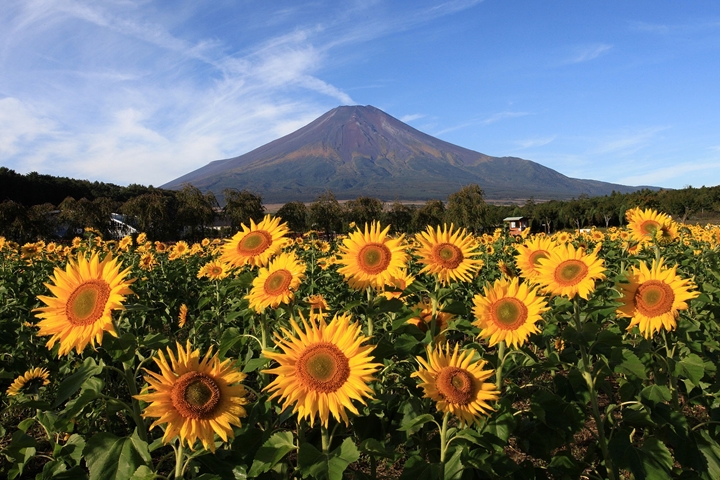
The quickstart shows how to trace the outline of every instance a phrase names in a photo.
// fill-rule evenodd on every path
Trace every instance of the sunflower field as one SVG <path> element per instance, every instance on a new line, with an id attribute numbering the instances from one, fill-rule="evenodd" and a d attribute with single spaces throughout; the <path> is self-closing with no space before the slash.
<path id="1" fill-rule="evenodd" d="M 720 349 L 720 227 L 681 225 L 653 209 L 627 211 L 627 228 L 513 236 L 498 231 L 477 236 L 450 225 L 430 227 L 415 235 L 392 235 L 391 226 L 374 223 L 352 228 L 349 234 L 327 239 L 316 232 L 294 234 L 278 216 L 251 223 L 229 239 L 167 245 L 141 235 L 106 241 L 90 228 L 70 244 L 37 242 L 19 245 L 0 237 L 0 477 L 11 479 L 328 479 L 720 479 L 720 382 L 717 375 Z"/>

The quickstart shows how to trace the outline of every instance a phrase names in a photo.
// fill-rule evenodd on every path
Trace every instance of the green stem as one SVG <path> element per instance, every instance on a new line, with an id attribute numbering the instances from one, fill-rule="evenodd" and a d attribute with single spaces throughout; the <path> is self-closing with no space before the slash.
<path id="1" fill-rule="evenodd" d="M 366 313 L 367 325 L 368 337 L 372 338 L 374 328 L 372 316 L 373 304 L 374 304 L 373 291 L 372 287 L 366 287 L 367 301 L 367 308 Z"/>
<path id="2" fill-rule="evenodd" d="M 665 330 L 661 330 L 662 335 L 665 345 L 666 355 L 665 362 L 667 367 L 671 393 L 672 397 L 672 403 L 675 410 L 679 410 L 679 395 L 677 383 L 677 379 L 673 371 L 671 371 L 670 361 L 674 355 L 674 346 L 672 350 L 670 349 Z"/>
<path id="3" fill-rule="evenodd" d="M 440 430 L 440 470 L 440 478 L 444 478 L 444 474 L 445 464 L 448 447 L 450 443 L 447 438 L 448 425 L 448 421 L 450 414 L 449 412 L 446 412 L 444 416 L 442 426 Z"/>
<path id="4" fill-rule="evenodd" d="M 146 427 L 142 417 L 139 401 L 135 398 L 138 394 L 138 391 L 135 377 L 133 369 L 128 366 L 125 362 L 123 365 L 124 369 L 124 374 L 132 399 L 132 415 L 137 427 L 139 438 L 145 442 L 148 442 L 147 428 Z"/>
<path id="5" fill-rule="evenodd" d="M 183 443 L 181 439 L 179 439 L 179 446 L 175 449 L 176 457 L 174 478 L 177 480 L 182 479 L 184 474 L 184 447 Z"/>
<path id="6" fill-rule="evenodd" d="M 505 350 L 506 352 L 506 346 L 505 341 L 500 341 L 498 345 L 498 361 L 496 371 L 496 388 L 502 393 L 503 371 L 504 365 L 506 357 Z"/>
<path id="7" fill-rule="evenodd" d="M 325 455 L 329 454 L 330 442 L 330 436 L 327 428 L 325 425 L 321 425 L 321 435 L 322 447 L 322 451 Z"/>
<path id="8" fill-rule="evenodd" d="M 598 397 L 595 387 L 595 382 L 590 367 L 590 360 L 585 345 L 581 343 L 580 347 L 582 362 L 582 375 L 585 380 L 588 387 L 591 401 L 592 414 L 595 421 L 598 434 L 598 439 L 605 464 L 607 472 L 607 478 L 610 480 L 615 480 L 616 478 L 614 467 L 610 455 L 604 428 L 604 422 L 599 410 Z M 582 324 L 580 318 L 579 300 L 576 296 L 573 300 L 574 310 L 574 316 L 575 324 L 579 334 L 582 329 Z"/>

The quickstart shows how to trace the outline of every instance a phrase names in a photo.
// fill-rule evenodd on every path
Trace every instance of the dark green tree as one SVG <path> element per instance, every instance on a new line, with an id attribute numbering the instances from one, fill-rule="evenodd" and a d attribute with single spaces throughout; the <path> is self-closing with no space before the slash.
<path id="1" fill-rule="evenodd" d="M 355 222 L 361 229 L 365 224 L 369 224 L 373 221 L 381 221 L 382 219 L 384 206 L 382 201 L 376 198 L 362 196 L 352 200 L 348 201 L 345 206 L 345 210 L 348 222 Z"/>
<path id="2" fill-rule="evenodd" d="M 280 217 L 283 221 L 287 223 L 290 230 L 296 233 L 304 233 L 307 229 L 309 211 L 307 207 L 303 202 L 297 201 L 285 203 L 277 212 L 276 215 Z"/>
<path id="3" fill-rule="evenodd" d="M 433 199 L 435 200 L 429 200 L 420 208 L 416 210 L 412 221 L 413 231 L 419 231 L 423 230 L 428 226 L 434 227 L 441 225 L 445 222 L 445 204 L 440 200 Z"/>
<path id="4" fill-rule="evenodd" d="M 223 214 L 230 222 L 233 231 L 239 231 L 241 223 L 249 226 L 251 219 L 257 223 L 261 221 L 265 214 L 265 208 L 262 202 L 262 197 L 247 190 L 238 191 L 238 190 L 229 188 L 223 190 L 223 195 L 225 203 L 223 210 Z"/>
<path id="5" fill-rule="evenodd" d="M 412 225 L 413 213 L 413 209 L 410 207 L 396 200 L 385 214 L 386 220 L 391 226 L 391 230 L 394 232 L 404 233 L 408 233 Z"/>
<path id="6" fill-rule="evenodd" d="M 472 184 L 464 187 L 459 191 L 450 195 L 448 199 L 446 217 L 446 221 L 453 223 L 457 227 L 463 227 L 475 233 L 481 232 L 483 227 L 487 225 L 487 218 L 488 208 L 483 198 L 483 190 L 476 184 Z"/>
<path id="7" fill-rule="evenodd" d="M 341 229 L 344 210 L 337 200 L 334 194 L 329 190 L 325 193 L 320 195 L 309 207 L 309 218 L 312 228 L 324 231 L 328 235 Z"/>

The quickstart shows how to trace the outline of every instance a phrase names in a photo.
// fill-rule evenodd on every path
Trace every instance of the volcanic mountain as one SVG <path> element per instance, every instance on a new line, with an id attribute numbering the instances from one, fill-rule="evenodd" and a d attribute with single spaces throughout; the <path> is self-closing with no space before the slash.
<path id="1" fill-rule="evenodd" d="M 415 200 L 442 199 L 466 185 L 476 183 L 484 190 L 486 200 L 521 201 L 532 196 L 536 199 L 567 199 L 584 194 L 595 196 L 609 194 L 614 190 L 625 194 L 639 188 L 595 181 L 570 178 L 535 162 L 513 157 L 493 157 L 446 142 L 421 132 L 372 106 L 341 106 L 330 111 L 298 130 L 238 157 L 216 161 L 165 184 L 162 188 L 179 189 L 187 182 L 205 192 L 211 191 L 221 198 L 224 188 L 245 189 L 261 195 L 264 203 L 285 203 L 291 201 L 311 201 L 330 189 L 338 199 L 353 199 L 364 195 L 386 200 Z"/>

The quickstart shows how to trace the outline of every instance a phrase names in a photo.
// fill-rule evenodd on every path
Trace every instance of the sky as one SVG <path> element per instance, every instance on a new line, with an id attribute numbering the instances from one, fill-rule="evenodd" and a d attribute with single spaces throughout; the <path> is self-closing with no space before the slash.
<path id="1" fill-rule="evenodd" d="M 0 11 L 0 165 L 24 174 L 31 172 L 114 183 L 159 186 L 215 160 L 238 156 L 291 132 L 339 105 L 372 105 L 432 136 L 492 156 L 514 156 L 534 161 L 568 176 L 624 184 L 676 188 L 720 185 L 720 1 L 608 0 L 597 2 L 570 0 L 395 0 L 317 1 L 189 0 L 2 0 Z"/>

